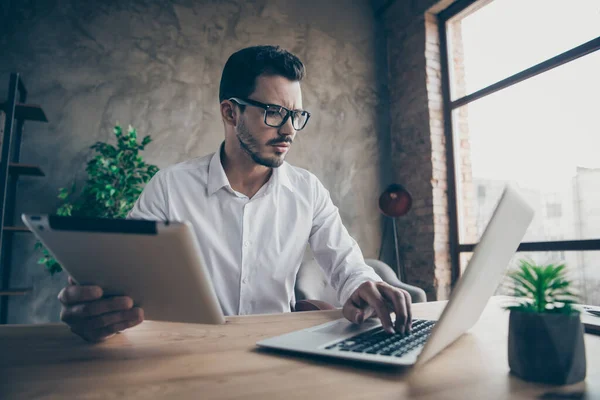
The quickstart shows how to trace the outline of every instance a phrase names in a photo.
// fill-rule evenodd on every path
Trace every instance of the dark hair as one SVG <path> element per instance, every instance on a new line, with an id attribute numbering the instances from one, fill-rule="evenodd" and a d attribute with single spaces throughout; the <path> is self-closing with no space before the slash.
<path id="1" fill-rule="evenodd" d="M 220 83 L 219 102 L 234 97 L 247 98 L 256 89 L 256 78 L 264 74 L 281 76 L 293 81 L 301 81 L 305 74 L 305 69 L 303 64 L 298 57 L 278 46 L 263 45 L 245 48 L 238 51 L 231 55 L 224 66 Z"/>

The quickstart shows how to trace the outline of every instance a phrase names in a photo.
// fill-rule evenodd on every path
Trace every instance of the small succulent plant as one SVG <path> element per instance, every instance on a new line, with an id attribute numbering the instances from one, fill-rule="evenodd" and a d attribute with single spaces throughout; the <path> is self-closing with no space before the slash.
<path id="1" fill-rule="evenodd" d="M 572 306 L 579 301 L 571 280 L 567 278 L 566 264 L 557 264 L 539 265 L 527 260 L 521 260 L 518 268 L 508 274 L 509 281 L 508 285 L 515 297 L 514 302 L 506 309 L 525 312 L 538 313 L 558 313 L 567 314 L 580 312 Z"/>

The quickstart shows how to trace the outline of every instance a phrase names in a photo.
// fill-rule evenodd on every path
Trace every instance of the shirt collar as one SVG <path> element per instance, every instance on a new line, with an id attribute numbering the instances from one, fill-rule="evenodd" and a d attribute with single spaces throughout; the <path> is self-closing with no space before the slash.
<path id="1" fill-rule="evenodd" d="M 219 148 L 219 149 L 212 157 L 209 166 L 207 187 L 209 196 L 210 196 L 219 190 L 224 187 L 231 188 L 230 183 L 223 168 L 221 161 L 221 152 L 224 145 L 224 141 Z M 273 169 L 272 182 L 266 184 L 275 186 L 282 185 L 288 188 L 292 192 L 294 191 L 288 173 L 288 166 L 285 162 L 279 167 Z"/>
<path id="2" fill-rule="evenodd" d="M 276 185 L 280 184 L 288 188 L 291 192 L 295 192 L 294 191 L 293 187 L 289 178 L 288 171 L 289 165 L 285 162 L 279 167 L 274 169 L 273 174 L 275 179 L 274 184 Z"/>
<path id="3" fill-rule="evenodd" d="M 211 159 L 209 166 L 207 187 L 209 197 L 223 187 L 230 187 L 229 181 L 226 175 L 221 162 L 221 153 L 224 143 L 223 143 L 215 153 Z"/>

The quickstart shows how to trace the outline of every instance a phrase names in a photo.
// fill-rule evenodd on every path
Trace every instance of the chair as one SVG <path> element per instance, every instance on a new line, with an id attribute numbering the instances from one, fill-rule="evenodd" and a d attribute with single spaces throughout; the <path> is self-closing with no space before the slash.
<path id="1" fill-rule="evenodd" d="M 325 275 L 314 258 L 302 263 L 299 270 L 295 287 L 296 303 L 295 307 L 293 311 L 306 311 L 330 309 L 338 308 L 343 306 L 338 302 L 336 292 L 328 283 Z M 399 280 L 390 266 L 384 262 L 374 259 L 365 259 L 366 264 L 371 266 L 382 279 L 382 280 L 391 285 L 406 290 L 411 295 L 413 303 L 422 302 L 426 302 L 426 295 L 424 290 L 415 286 L 404 283 Z"/>

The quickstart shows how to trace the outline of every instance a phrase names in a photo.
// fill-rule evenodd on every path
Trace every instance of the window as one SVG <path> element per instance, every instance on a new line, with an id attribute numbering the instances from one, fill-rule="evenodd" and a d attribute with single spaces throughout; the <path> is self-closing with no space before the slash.
<path id="1" fill-rule="evenodd" d="M 449 45 L 453 47 L 453 54 L 462 58 L 466 61 L 463 66 L 465 79 L 463 91 L 457 89 L 455 79 L 452 83 L 452 101 L 463 95 L 472 93 L 589 41 L 600 36 L 600 5 L 598 0 L 480 0 L 472 6 L 448 21 Z"/>
<path id="2" fill-rule="evenodd" d="M 548 218 L 560 218 L 562 215 L 562 204 L 560 203 L 547 203 L 546 206 L 546 214 Z M 573 224 L 576 221 L 572 221 Z"/>
<path id="3" fill-rule="evenodd" d="M 525 259 L 541 264 L 556 263 L 564 263 L 569 267 L 568 276 L 574 283 L 576 289 L 588 304 L 600 305 L 600 278 L 596 272 L 600 267 L 600 251 L 572 252 L 519 252 L 512 258 L 507 269 L 512 270 L 516 268 L 520 260 Z M 497 288 L 496 295 L 511 295 L 505 281 Z M 466 265 L 472 254 L 469 252 L 463 252 L 460 256 L 462 265 Z"/>
<path id="4" fill-rule="evenodd" d="M 486 193 L 486 186 L 484 185 L 478 185 L 477 188 L 478 198 L 480 203 L 484 202 L 485 201 Z"/>
<path id="5" fill-rule="evenodd" d="M 456 211 L 451 238 L 459 254 L 453 254 L 453 277 L 457 277 L 475 243 L 479 240 L 507 183 L 517 184 L 537 213 L 519 250 L 535 249 L 529 255 L 540 262 L 548 254 L 567 263 L 574 276 L 584 276 L 591 282 L 600 282 L 600 267 L 592 256 L 600 246 L 600 121 L 597 117 L 600 108 L 600 2 L 593 0 L 570 2 L 559 0 L 462 0 L 440 14 L 440 41 L 447 49 L 441 60 L 447 73 L 443 78 L 445 89 L 445 117 L 451 120 L 446 133 L 447 142 L 454 150 L 454 163 L 448 166 L 455 193 L 448 202 Z M 585 301 L 600 303 L 587 289 Z"/>

